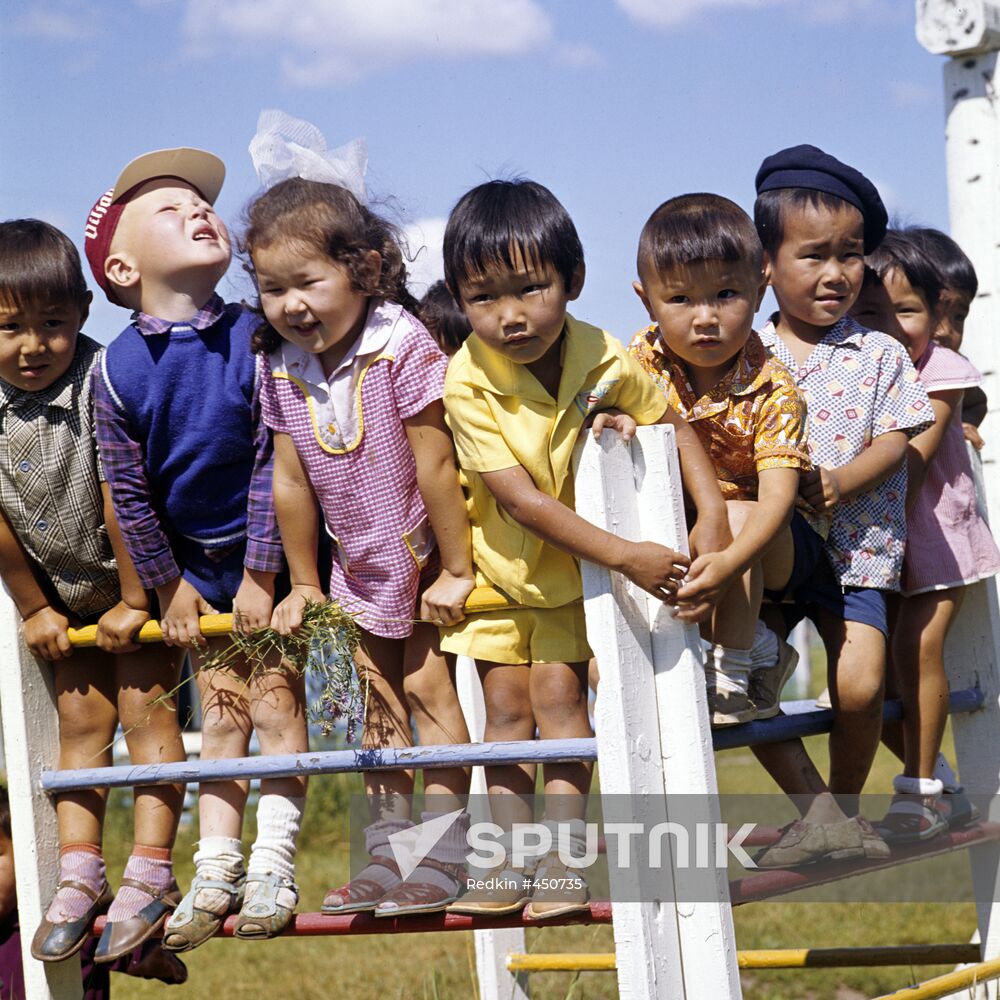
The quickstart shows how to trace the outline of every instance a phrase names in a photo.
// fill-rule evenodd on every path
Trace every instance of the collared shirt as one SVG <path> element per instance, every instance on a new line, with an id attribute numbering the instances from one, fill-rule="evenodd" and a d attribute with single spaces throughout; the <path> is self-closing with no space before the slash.
<path id="1" fill-rule="evenodd" d="M 328 377 L 318 356 L 285 341 L 270 357 L 260 392 L 263 420 L 275 432 L 289 435 L 323 512 L 325 525 L 337 548 L 331 569 L 329 594 L 356 615 L 365 630 L 386 638 L 410 636 L 422 571 L 434 562 L 436 543 L 418 485 L 416 460 L 403 423 L 441 400 L 447 359 L 421 323 L 396 303 L 372 300 L 363 331 L 341 363 Z"/>
<path id="2" fill-rule="evenodd" d="M 812 469 L 806 443 L 806 403 L 789 370 L 780 362 L 767 354 L 757 334 L 752 332 L 727 374 L 700 398 L 691 385 L 682 361 L 664 342 L 656 323 L 635 335 L 627 350 L 661 389 L 669 405 L 691 424 L 713 463 L 722 495 L 726 500 L 757 500 L 759 472 L 773 468 Z M 829 521 L 800 499 L 797 505 L 814 529 L 825 537 Z"/>
<path id="3" fill-rule="evenodd" d="M 143 586 L 150 589 L 173 580 L 181 574 L 157 509 L 158 498 L 152 496 L 146 467 L 146 443 L 137 436 L 125 411 L 105 378 L 98 375 L 94 381 L 94 399 L 97 418 L 97 437 L 108 481 L 127 484 L 128 490 L 114 492 L 116 513 L 124 540 Z M 247 541 L 245 566 L 263 572 L 279 572 L 283 567 L 283 554 L 277 530 L 271 482 L 273 465 L 270 433 L 260 418 L 259 398 L 255 393 L 247 415 L 252 425 L 257 460 L 249 486 L 245 534 Z M 139 312 L 133 314 L 133 325 L 144 338 L 175 332 L 182 336 L 209 329 L 223 319 L 228 309 L 238 313 L 243 307 L 236 305 L 226 306 L 220 296 L 214 294 L 202 309 L 185 322 L 171 322 Z M 246 488 L 233 483 L 233 489 Z"/>
<path id="4" fill-rule="evenodd" d="M 790 370 L 807 400 L 810 421 L 809 452 L 814 465 L 833 468 L 847 464 L 869 447 L 874 438 L 891 431 L 903 431 L 911 438 L 934 423 L 929 400 L 903 347 L 885 334 L 868 330 L 848 316 L 833 325 L 801 366 L 775 331 L 773 320 L 760 333 L 762 344 Z M 906 462 L 881 484 L 847 502 L 834 507 L 826 551 L 841 585 L 898 590 L 906 536 Z"/>
<path id="5" fill-rule="evenodd" d="M 91 374 L 99 365 L 102 347 L 81 333 L 69 370 L 47 389 L 37 392 L 24 391 L 0 381 L 0 503 L 12 528 L 27 552 L 52 581 L 59 596 L 68 609 L 82 618 L 103 612 L 119 601 L 120 593 L 116 565 L 104 520 L 104 509 L 91 394 Z"/>
<path id="6" fill-rule="evenodd" d="M 576 505 L 570 461 L 585 419 L 592 411 L 616 408 L 631 415 L 640 424 L 655 424 L 667 409 L 661 393 L 619 342 L 604 331 L 567 316 L 563 337 L 563 366 L 556 399 L 551 396 L 524 365 L 516 364 L 488 347 L 473 333 L 451 360 L 445 383 L 445 404 L 448 422 L 454 437 L 473 530 L 473 556 L 478 569 L 489 580 L 520 603 L 536 607 L 559 607 L 582 596 L 579 564 L 571 555 L 552 547 L 514 522 L 499 506 L 480 474 L 520 466 L 528 472 L 537 488 L 572 509 Z"/>

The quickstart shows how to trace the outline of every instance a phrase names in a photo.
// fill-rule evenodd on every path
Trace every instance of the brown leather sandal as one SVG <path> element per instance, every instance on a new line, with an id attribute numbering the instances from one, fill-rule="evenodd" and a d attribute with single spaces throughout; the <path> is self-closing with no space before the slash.
<path id="1" fill-rule="evenodd" d="M 120 885 L 134 888 L 152 897 L 150 902 L 130 918 L 106 923 L 94 957 L 95 963 L 109 963 L 129 953 L 148 939 L 159 935 L 168 917 L 181 901 L 181 893 L 175 881 L 167 890 L 157 889 L 139 880 L 124 877 Z"/>
<path id="2" fill-rule="evenodd" d="M 326 894 L 320 911 L 329 914 L 340 914 L 373 911 L 378 903 L 391 891 L 372 879 L 356 878 L 339 887 L 329 890 Z M 398 866 L 393 859 L 379 855 L 371 855 L 367 865 L 379 865 L 388 869 L 402 882 Z M 332 898 L 344 898 L 344 903 L 338 904 L 327 902 Z"/>
<path id="3" fill-rule="evenodd" d="M 99 892 L 89 885 L 72 879 L 64 879 L 57 884 L 56 893 L 62 888 L 70 888 L 80 892 L 92 900 L 92 904 L 83 916 L 75 920 L 52 922 L 43 917 L 31 942 L 31 955 L 37 960 L 45 962 L 60 962 L 73 955 L 82 948 L 89 935 L 94 919 L 109 908 L 114 896 L 106 880 Z"/>
<path id="4" fill-rule="evenodd" d="M 374 911 L 375 917 L 398 917 L 421 913 L 433 913 L 443 910 L 457 899 L 461 889 L 465 885 L 466 867 L 461 863 L 445 863 L 426 856 L 411 876 L 385 895 L 377 904 Z M 434 883 L 415 881 L 416 877 L 421 868 L 430 868 L 440 872 L 453 881 L 454 888 L 451 892 Z"/>

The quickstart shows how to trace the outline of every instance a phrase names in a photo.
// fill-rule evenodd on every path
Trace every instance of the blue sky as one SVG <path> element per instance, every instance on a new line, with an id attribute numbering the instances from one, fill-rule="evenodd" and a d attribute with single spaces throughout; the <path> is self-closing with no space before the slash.
<path id="1" fill-rule="evenodd" d="M 416 263 L 420 276 L 433 270 L 442 221 L 461 192 L 489 177 L 523 174 L 550 186 L 574 217 L 585 247 L 589 277 L 574 314 L 627 338 L 646 319 L 631 289 L 637 236 L 646 216 L 666 197 L 694 190 L 718 191 L 751 208 L 755 170 L 764 156 L 784 146 L 810 141 L 862 169 L 878 184 L 891 210 L 904 218 L 946 228 L 941 59 L 925 52 L 914 39 L 914 6 L 906 0 L 5 0 L 0 108 L 6 140 L 0 162 L 4 217 L 35 216 L 56 224 L 80 243 L 86 211 L 129 159 L 151 149 L 188 144 L 213 150 L 225 160 L 229 173 L 217 208 L 233 224 L 257 185 L 246 150 L 262 108 L 278 108 L 319 125 L 331 146 L 361 135 L 369 142 L 369 189 L 399 223 L 418 226 L 432 246 Z M 87 332 L 106 342 L 128 321 L 124 311 L 103 303 L 93 313 Z M 235 266 L 221 291 L 230 298 L 247 292 Z"/>

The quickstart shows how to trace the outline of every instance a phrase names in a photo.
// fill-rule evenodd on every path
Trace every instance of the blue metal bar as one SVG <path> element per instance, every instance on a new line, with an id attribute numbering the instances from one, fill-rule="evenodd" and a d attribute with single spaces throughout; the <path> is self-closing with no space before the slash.
<path id="1" fill-rule="evenodd" d="M 49 794 L 98 787 L 123 787 L 333 773 L 525 763 L 550 763 L 597 759 L 596 741 L 588 738 L 560 740 L 538 740 L 439 746 L 334 751 L 185 762 L 42 772 L 41 785 Z M 831 710 L 816 710 L 814 702 L 783 702 L 784 715 L 768 720 L 712 731 L 715 750 L 779 742 L 797 737 L 829 732 L 834 717 Z M 948 710 L 953 714 L 973 711 L 981 707 L 985 697 L 980 689 L 975 688 L 952 692 Z M 896 700 L 885 703 L 884 718 L 894 720 L 901 718 L 901 704 Z"/>

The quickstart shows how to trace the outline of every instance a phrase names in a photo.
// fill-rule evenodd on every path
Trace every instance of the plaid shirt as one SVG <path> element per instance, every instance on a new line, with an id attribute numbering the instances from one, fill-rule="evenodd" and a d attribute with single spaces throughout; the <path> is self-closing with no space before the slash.
<path id="1" fill-rule="evenodd" d="M 130 491 L 132 497 L 127 504 L 116 505 L 116 513 L 123 537 L 143 586 L 149 590 L 175 579 L 182 574 L 155 509 L 146 478 L 143 442 L 135 439 L 127 414 L 120 409 L 98 371 L 94 379 L 94 397 L 100 453 L 110 481 L 127 481 L 135 488 Z M 249 488 L 247 519 L 245 567 L 263 572 L 280 572 L 285 564 L 274 511 L 272 485 L 272 443 L 270 433 L 260 418 L 259 398 L 255 397 L 251 414 L 254 427 L 257 459 Z M 133 313 L 132 322 L 143 336 L 162 335 L 177 327 L 205 330 L 222 318 L 226 306 L 220 296 L 214 294 L 206 305 L 182 325 L 140 312 Z"/>
<path id="2" fill-rule="evenodd" d="M 68 609 L 82 618 L 103 612 L 119 601 L 120 593 L 117 569 L 105 524 L 101 482 L 103 478 L 97 452 L 91 391 L 91 372 L 99 367 L 101 346 L 80 333 L 73 362 L 67 372 L 51 386 L 39 392 L 24 391 L 0 381 L 0 504 L 13 530 L 27 552 L 49 578 Z"/>

